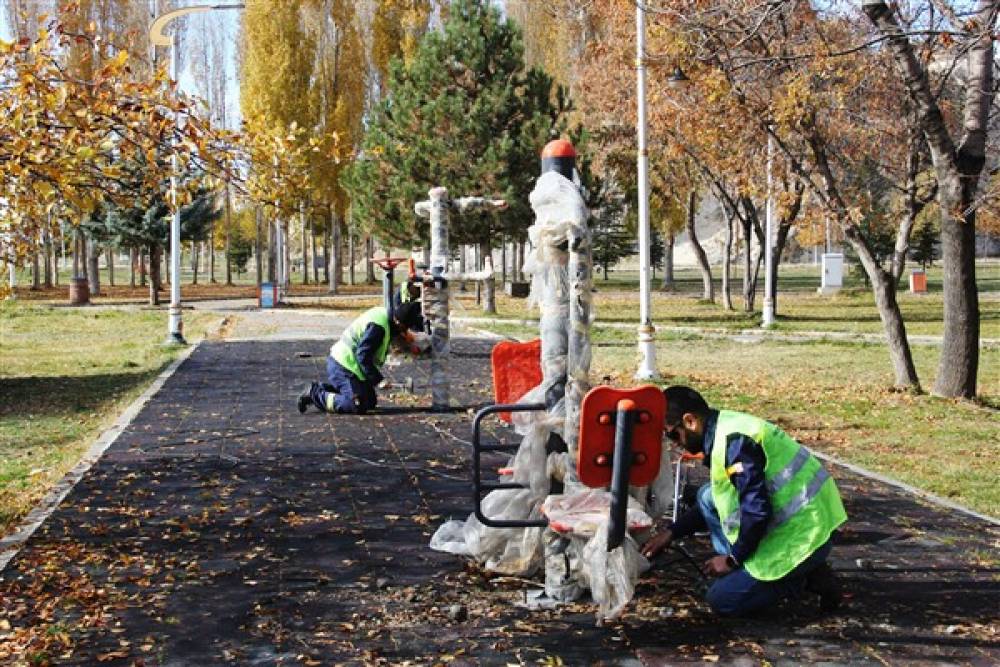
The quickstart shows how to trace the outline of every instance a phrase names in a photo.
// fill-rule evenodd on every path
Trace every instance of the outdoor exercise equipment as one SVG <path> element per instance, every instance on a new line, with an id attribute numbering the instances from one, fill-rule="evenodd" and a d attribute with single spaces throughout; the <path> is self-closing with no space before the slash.
<path id="1" fill-rule="evenodd" d="M 450 313 L 448 280 L 463 277 L 449 275 L 447 271 L 450 252 L 449 241 L 449 216 L 451 211 L 461 214 L 486 210 L 501 210 L 507 207 L 506 201 L 474 197 L 449 198 L 447 188 L 436 187 L 429 190 L 429 199 L 415 204 L 414 209 L 418 216 L 429 219 L 431 247 L 430 252 L 430 273 L 424 278 L 423 291 L 424 318 L 429 321 L 431 340 L 431 377 L 432 409 L 444 411 L 450 408 L 450 394 L 445 365 L 450 352 Z M 487 257 L 488 272 L 492 275 L 492 262 Z M 477 277 L 466 274 L 465 279 Z"/>
<path id="2" fill-rule="evenodd" d="M 590 488 L 610 487 L 610 496 L 607 547 L 608 552 L 622 545 L 627 528 L 628 486 L 647 486 L 659 475 L 662 452 L 662 440 L 666 403 L 663 393 L 656 386 L 646 385 L 630 389 L 617 389 L 602 385 L 591 390 L 583 400 L 580 415 L 579 449 L 576 466 L 580 482 Z M 474 418 L 472 435 L 473 453 L 474 513 L 482 524 L 495 528 L 516 528 L 549 527 L 548 519 L 503 519 L 487 516 L 482 507 L 483 495 L 495 490 L 528 488 L 520 483 L 483 481 L 482 456 L 486 452 L 509 451 L 518 448 L 517 444 L 483 444 L 482 439 L 482 421 L 489 415 L 507 412 L 533 412 L 546 410 L 546 403 L 491 404 L 480 410 Z"/>

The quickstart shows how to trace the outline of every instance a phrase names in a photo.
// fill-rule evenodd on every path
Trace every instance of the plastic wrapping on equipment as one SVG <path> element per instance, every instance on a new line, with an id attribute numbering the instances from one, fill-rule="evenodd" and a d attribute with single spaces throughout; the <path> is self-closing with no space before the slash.
<path id="1" fill-rule="evenodd" d="M 519 529 L 486 527 L 473 514 L 465 521 L 452 520 L 441 525 L 432 537 L 430 545 L 434 550 L 472 557 L 483 562 L 490 571 L 513 576 L 528 576 L 535 573 L 543 562 L 542 528 Z M 531 489 L 494 490 L 484 498 L 482 505 L 484 514 L 489 517 L 503 519 L 539 518 L 538 504 Z"/>
<path id="2" fill-rule="evenodd" d="M 590 589 L 592 598 L 598 606 L 597 617 L 599 621 L 612 620 L 620 615 L 634 595 L 635 585 L 640 574 L 649 569 L 650 563 L 640 552 L 638 545 L 630 535 L 626 535 L 622 545 L 610 552 L 607 551 L 607 517 L 604 524 L 598 527 L 594 536 L 583 547 L 581 557 L 581 576 Z"/>
<path id="3" fill-rule="evenodd" d="M 542 564 L 544 556 L 543 529 L 490 528 L 482 524 L 473 514 L 465 521 L 450 521 L 440 526 L 432 538 L 430 545 L 435 550 L 470 556 L 484 563 L 488 570 L 508 575 L 527 576 L 535 573 Z M 513 481 L 528 487 L 524 489 L 509 489 L 492 491 L 482 499 L 482 509 L 485 516 L 498 519 L 540 519 L 540 504 L 549 492 L 549 479 L 546 472 L 546 444 L 552 429 L 552 417 L 546 412 L 513 413 L 517 430 L 524 437 L 509 466 L 513 469 Z M 529 391 L 520 402 L 536 402 L 542 394 L 542 386 Z"/>
<path id="4" fill-rule="evenodd" d="M 603 489 L 587 489 L 578 493 L 553 495 L 546 498 L 541 507 L 542 514 L 549 520 L 550 526 L 556 532 L 587 538 L 593 537 L 599 528 L 607 525 L 611 500 L 611 493 Z M 654 521 L 642 508 L 641 504 L 634 497 L 629 497 L 626 518 L 628 530 L 644 530 L 652 527 Z"/>

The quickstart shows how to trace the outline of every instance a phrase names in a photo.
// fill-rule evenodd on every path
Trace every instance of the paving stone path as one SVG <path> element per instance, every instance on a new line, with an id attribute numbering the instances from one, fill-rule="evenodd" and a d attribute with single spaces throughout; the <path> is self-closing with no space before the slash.
<path id="1" fill-rule="evenodd" d="M 426 413 L 429 395 L 391 394 L 376 414 L 359 417 L 296 413 L 293 401 L 303 383 L 321 376 L 328 343 L 315 339 L 202 343 L 0 575 L 0 646 L 33 641 L 53 663 L 74 665 L 521 664 L 609 665 L 998 664 L 1000 658 L 1000 570 L 995 566 L 1000 530 L 989 523 L 927 504 L 897 489 L 835 468 L 852 522 L 839 537 L 832 561 L 852 593 L 846 611 L 822 617 L 812 601 L 792 601 L 757 619 L 715 619 L 700 602 L 698 577 L 687 563 L 669 558 L 644 577 L 626 615 L 610 627 L 595 627 L 592 605 L 586 601 L 549 612 L 519 608 L 527 585 L 521 580 L 491 577 L 459 558 L 428 549 L 429 536 L 443 520 L 469 514 L 469 411 L 489 401 L 489 341 L 469 338 L 454 341 L 453 395 L 463 406 L 450 414 Z M 391 370 L 393 378 L 414 377 L 418 388 L 427 381 L 425 368 L 406 363 Z M 708 545 L 688 541 L 699 559 Z M 509 440 L 513 434 L 498 427 L 492 437 Z"/>

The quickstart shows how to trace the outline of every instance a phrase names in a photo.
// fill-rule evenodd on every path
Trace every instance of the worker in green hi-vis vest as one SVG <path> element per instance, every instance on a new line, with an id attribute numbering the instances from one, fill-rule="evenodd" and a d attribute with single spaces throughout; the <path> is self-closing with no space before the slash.
<path id="1" fill-rule="evenodd" d="M 842 594 L 828 562 L 833 532 L 848 519 L 834 480 L 816 457 L 777 426 L 759 418 L 738 412 L 711 409 L 699 392 L 684 386 L 671 386 L 664 391 L 668 405 L 665 420 L 666 437 L 691 454 L 704 456 L 703 462 L 709 469 L 710 482 L 698 490 L 697 505 L 651 537 L 642 547 L 642 553 L 650 559 L 678 539 L 707 529 L 717 555 L 703 563 L 702 573 L 715 579 L 707 591 L 707 601 L 715 612 L 725 615 L 748 615 L 787 597 L 801 597 L 808 592 L 819 594 L 821 608 L 827 612 L 839 608 Z"/>
<path id="2" fill-rule="evenodd" d="M 331 348 L 327 361 L 327 383 L 314 382 L 299 395 L 297 406 L 300 413 L 305 413 L 310 404 L 325 412 L 345 414 L 363 414 L 377 405 L 376 389 L 383 379 L 381 369 L 387 358 L 390 342 L 395 342 L 415 353 L 422 352 L 420 342 L 410 329 L 419 329 L 422 321 L 419 304 L 410 302 L 395 310 L 391 319 L 384 306 L 373 307 L 361 314 L 345 329 L 340 338 Z"/>

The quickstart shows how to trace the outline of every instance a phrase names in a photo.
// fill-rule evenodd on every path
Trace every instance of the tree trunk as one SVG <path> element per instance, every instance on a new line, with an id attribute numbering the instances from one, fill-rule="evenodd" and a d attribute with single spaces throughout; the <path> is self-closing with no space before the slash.
<path id="1" fill-rule="evenodd" d="M 108 285 L 111 287 L 115 286 L 114 273 L 114 256 L 113 251 L 110 245 L 107 245 L 105 251 L 106 260 L 109 274 L 108 281 Z"/>
<path id="2" fill-rule="evenodd" d="M 368 236 L 366 240 L 366 246 L 367 250 L 366 259 L 366 284 L 374 284 L 375 282 L 374 266 L 371 260 L 374 254 L 374 242 L 371 236 Z"/>
<path id="3" fill-rule="evenodd" d="M 496 284 L 495 275 L 492 271 L 489 276 L 483 282 L 483 313 L 496 314 Z M 491 248 L 489 243 L 483 243 L 481 246 L 480 254 L 484 259 L 484 268 L 488 267 L 492 268 Z"/>
<path id="4" fill-rule="evenodd" d="M 29 289 L 37 290 L 41 287 L 40 264 L 41 244 L 39 240 L 35 239 L 32 256 L 32 287 Z"/>
<path id="5" fill-rule="evenodd" d="M 330 237 L 329 220 L 327 217 L 327 224 L 322 237 L 323 247 L 323 253 L 324 257 L 323 266 L 324 282 L 329 284 L 330 278 Z"/>
<path id="6" fill-rule="evenodd" d="M 896 298 L 896 287 L 890 276 L 877 262 L 860 233 L 854 226 L 845 228 L 845 237 L 854 249 L 871 282 L 877 308 L 885 330 L 895 377 L 895 386 L 919 391 L 920 387 L 905 329 L 905 325 Z"/>
<path id="7" fill-rule="evenodd" d="M 344 284 L 343 239 L 342 231 L 342 220 L 334 213 L 333 220 L 334 230 L 332 256 L 334 263 L 334 279 L 338 287 Z"/>
<path id="8" fill-rule="evenodd" d="M 481 257 L 479 244 L 473 245 L 473 265 L 476 271 L 481 271 L 483 267 Z M 476 305 L 482 305 L 482 281 L 475 281 L 476 293 Z"/>
<path id="9" fill-rule="evenodd" d="M 192 285 L 197 285 L 198 283 L 199 268 L 200 262 L 200 243 L 196 242 L 191 242 L 191 264 L 193 277 L 192 278 Z"/>
<path id="10" fill-rule="evenodd" d="M 290 294 L 291 274 L 291 248 L 290 239 L 291 221 L 287 220 L 282 222 L 282 266 L 283 274 L 280 278 L 283 292 L 286 296 Z"/>
<path id="11" fill-rule="evenodd" d="M 726 310 L 734 310 L 731 295 L 731 283 L 730 279 L 732 250 L 734 233 L 734 225 L 735 211 L 732 207 L 727 205 L 725 210 L 727 225 L 725 245 L 722 268 L 722 285 L 721 285 L 723 305 Z"/>
<path id="12" fill-rule="evenodd" d="M 146 258 L 147 254 L 146 250 L 140 247 L 138 250 L 140 286 L 147 286 L 147 269 Z"/>
<path id="13" fill-rule="evenodd" d="M 43 236 L 44 258 L 43 280 L 45 288 L 50 288 L 54 285 L 52 281 L 53 275 L 52 267 L 53 251 L 52 235 L 50 229 L 46 229 Z"/>
<path id="14" fill-rule="evenodd" d="M 311 249 L 313 280 L 318 286 L 320 281 L 319 276 L 319 268 L 317 260 L 319 256 L 317 250 L 317 246 L 314 220 L 312 215 L 308 215 L 308 227 Z"/>
<path id="15" fill-rule="evenodd" d="M 53 285 L 60 286 L 59 276 L 60 272 L 60 258 L 65 264 L 65 256 L 64 239 L 60 231 L 60 235 L 57 243 L 54 235 L 50 235 L 50 239 L 53 243 L 53 251 L 52 255 L 53 265 L 52 271 Z"/>
<path id="16" fill-rule="evenodd" d="M 99 259 L 101 252 L 100 244 L 92 240 L 87 243 L 87 254 L 88 280 L 90 291 L 90 296 L 93 297 L 101 296 L 100 291 Z"/>
<path id="17" fill-rule="evenodd" d="M 501 243 L 501 285 L 505 285 L 507 281 L 507 243 L 505 239 Z"/>
<path id="18" fill-rule="evenodd" d="M 328 228 L 330 231 L 330 253 L 331 265 L 329 275 L 328 292 L 333 295 L 338 293 L 340 269 L 340 256 L 338 250 L 340 235 L 339 223 L 336 212 L 332 204 L 328 206 L 327 213 Z"/>
<path id="19" fill-rule="evenodd" d="M 459 244 L 459 272 L 463 277 L 466 272 L 466 246 L 463 244 Z M 466 292 L 467 288 L 465 280 L 464 279 L 459 282 L 459 291 Z"/>
<path id="20" fill-rule="evenodd" d="M 705 252 L 697 238 L 695 227 L 696 207 L 696 192 L 693 190 L 688 193 L 686 216 L 686 228 L 702 275 L 703 285 L 703 300 L 714 302 L 714 288 L 712 280 L 711 269 Z"/>
<path id="21" fill-rule="evenodd" d="M 129 248 L 130 280 L 130 288 L 136 288 L 136 266 L 138 253 L 136 247 L 133 246 Z"/>
<path id="22" fill-rule="evenodd" d="M 149 252 L 150 261 L 149 264 L 150 271 L 149 276 L 149 305 L 154 306 L 160 305 L 159 293 L 160 281 L 160 257 L 162 250 L 158 244 L 150 245 Z"/>
<path id="23" fill-rule="evenodd" d="M 356 279 L 355 266 L 356 262 L 355 249 L 355 237 L 354 233 L 349 231 L 348 240 L 349 266 L 349 284 L 353 287 L 356 283 Z"/>
<path id="24" fill-rule="evenodd" d="M 256 274 L 255 279 L 258 293 L 263 281 L 263 237 L 263 219 L 262 208 L 258 205 L 255 211 L 255 268 Z"/>
<path id="25" fill-rule="evenodd" d="M 215 269 L 215 224 L 213 223 L 210 233 L 209 239 L 207 244 L 208 246 L 209 274 L 211 284 L 216 284 Z"/>
<path id="26" fill-rule="evenodd" d="M 671 231 L 667 236 L 664 244 L 663 269 L 663 275 L 661 283 L 661 289 L 666 290 L 671 290 L 674 285 L 674 260 L 675 234 Z"/>
<path id="27" fill-rule="evenodd" d="M 302 284 L 305 285 L 309 284 L 310 280 L 309 274 L 310 270 L 309 259 L 309 249 L 306 217 L 304 207 L 300 207 L 300 223 L 302 244 L 303 270 Z"/>
<path id="28" fill-rule="evenodd" d="M 231 249 L 231 194 L 228 181 L 225 193 L 225 225 L 224 236 L 225 284 L 229 286 L 233 285 L 232 276 L 232 265 L 230 257 Z"/>
<path id="29" fill-rule="evenodd" d="M 944 328 L 941 355 L 933 390 L 933 394 L 945 397 L 975 398 L 979 357 L 980 317 L 975 270 L 975 210 L 973 206 L 978 179 L 967 177 L 958 182 L 957 178 L 939 188 L 953 190 L 957 197 L 946 196 L 941 202 L 941 243 L 944 297 Z M 964 217 L 955 213 L 965 211 Z"/>
<path id="30" fill-rule="evenodd" d="M 277 282 L 276 277 L 276 229 L 274 221 L 268 221 L 268 237 L 267 260 L 267 281 L 273 284 Z"/>

